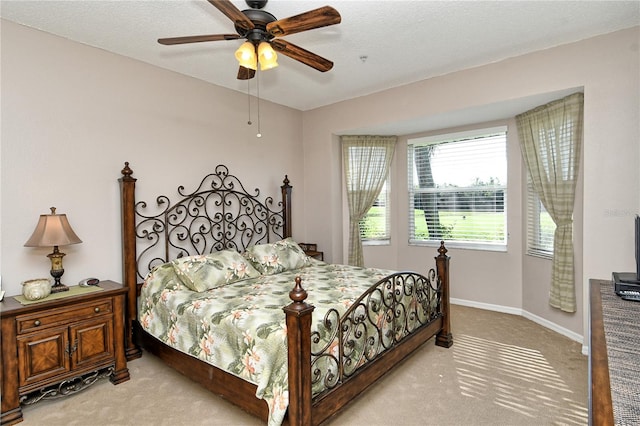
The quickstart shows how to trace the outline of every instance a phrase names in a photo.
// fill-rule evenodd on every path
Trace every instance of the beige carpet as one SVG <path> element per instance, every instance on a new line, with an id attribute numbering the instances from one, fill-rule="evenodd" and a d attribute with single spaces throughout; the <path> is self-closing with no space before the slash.
<path id="1" fill-rule="evenodd" d="M 354 401 L 328 423 L 332 426 L 341 425 L 581 425 L 587 424 L 587 357 L 581 354 L 581 345 L 521 317 L 458 306 L 452 306 L 452 322 L 454 345 L 449 349 L 436 347 L 431 339 L 401 365 Z M 46 425 L 260 425 L 259 421 L 161 364 L 155 357 L 145 354 L 142 358 L 129 363 L 131 380 L 116 386 L 105 380 L 76 395 L 62 399 L 41 402 L 23 409 L 23 426 Z"/>

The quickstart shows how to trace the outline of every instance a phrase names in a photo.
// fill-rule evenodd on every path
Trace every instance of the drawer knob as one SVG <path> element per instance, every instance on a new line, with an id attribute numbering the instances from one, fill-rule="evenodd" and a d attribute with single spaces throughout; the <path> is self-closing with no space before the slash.
<path id="1" fill-rule="evenodd" d="M 41 322 L 39 320 L 35 320 L 34 322 L 34 326 L 36 326 L 36 327 L 41 325 Z"/>
<path id="2" fill-rule="evenodd" d="M 95 307 L 94 310 L 95 313 L 99 313 L 100 312 L 100 308 L 99 307 Z"/>

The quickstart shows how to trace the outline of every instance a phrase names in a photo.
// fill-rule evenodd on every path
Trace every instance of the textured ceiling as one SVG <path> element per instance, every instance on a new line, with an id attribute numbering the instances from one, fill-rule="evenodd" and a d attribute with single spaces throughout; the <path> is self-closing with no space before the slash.
<path id="1" fill-rule="evenodd" d="M 343 0 L 303 1 L 271 0 L 264 9 L 280 19 L 326 5 L 335 7 L 343 17 L 341 24 L 283 37 L 284 39 L 333 61 L 335 65 L 331 72 L 321 73 L 280 54 L 278 68 L 260 73 L 260 98 L 303 111 L 459 70 L 484 64 L 634 26 L 640 25 L 640 1 L 347 1 Z M 1 0 L 0 15 L 5 19 L 232 89 L 247 93 L 247 82 L 236 80 L 237 67 L 234 52 L 242 40 L 209 42 L 186 45 L 162 46 L 156 42 L 157 38 L 235 32 L 232 22 L 205 0 L 137 1 L 68 0 L 61 1 Z M 248 8 L 244 1 L 233 1 L 240 10 Z M 255 78 L 249 90 L 255 95 Z"/>

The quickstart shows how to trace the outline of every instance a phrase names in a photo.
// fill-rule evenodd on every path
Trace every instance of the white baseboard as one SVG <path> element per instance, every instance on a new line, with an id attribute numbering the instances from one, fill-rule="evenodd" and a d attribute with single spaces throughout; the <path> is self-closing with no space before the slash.
<path id="1" fill-rule="evenodd" d="M 584 346 L 584 340 L 583 336 L 536 315 L 519 308 L 508 307 L 500 305 L 489 304 L 480 302 L 454 298 L 450 298 L 450 302 L 453 304 L 481 309 L 504 313 L 518 315 L 522 316 L 544 327 L 556 332 L 569 338 L 572 340 L 582 344 L 582 352 L 584 355 L 588 355 L 588 346 Z"/>
<path id="2" fill-rule="evenodd" d="M 511 314 L 518 315 L 522 316 L 522 309 L 503 306 L 468 300 L 453 298 L 449 300 L 453 304 L 481 309 L 498 312 Z"/>

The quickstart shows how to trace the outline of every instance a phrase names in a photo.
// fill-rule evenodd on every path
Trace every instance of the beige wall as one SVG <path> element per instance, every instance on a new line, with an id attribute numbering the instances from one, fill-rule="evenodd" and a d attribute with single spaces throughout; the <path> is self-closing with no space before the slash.
<path id="1" fill-rule="evenodd" d="M 441 118 L 451 128 L 450 116 L 461 116 L 460 111 L 470 111 L 481 117 L 484 109 L 523 98 L 574 88 L 584 88 L 585 102 L 583 199 L 578 201 L 577 251 L 577 283 L 578 313 L 566 314 L 550 308 L 547 303 L 549 262 L 524 255 L 521 237 L 513 235 L 508 253 L 480 253 L 468 250 L 452 250 L 452 294 L 455 298 L 478 301 L 488 307 L 513 308 L 539 321 L 555 324 L 573 338 L 585 335 L 587 314 L 584 308 L 589 278 L 608 278 L 613 270 L 633 270 L 632 218 L 640 209 L 640 153 L 639 50 L 640 27 L 626 30 L 439 77 L 305 112 L 303 133 L 306 174 L 317 178 L 305 180 L 305 198 L 306 238 L 318 242 L 332 260 L 344 261 L 343 235 L 344 225 L 338 135 L 358 129 L 381 128 L 393 129 L 393 124 L 422 119 L 430 130 L 434 130 L 434 118 Z M 371 264 L 370 259 L 396 260 L 387 266 L 420 269 L 433 254 L 432 249 L 408 247 L 400 234 L 394 255 L 378 256 L 372 252 L 386 248 L 372 247 L 365 252 L 365 262 Z M 510 231 L 522 232 L 522 213 L 509 224 Z M 523 174 L 510 174 L 510 183 L 521 184 Z M 522 111 L 514 110 L 505 120 Z M 406 220 L 399 214 L 397 221 Z"/>
<path id="2" fill-rule="evenodd" d="M 510 244 L 509 253 L 483 253 L 467 250 L 451 250 L 453 297 L 492 308 L 519 311 L 582 336 L 586 313 L 582 306 L 588 277 L 607 278 L 613 270 L 630 270 L 633 266 L 631 219 L 640 209 L 640 132 L 638 28 L 623 31 L 412 84 L 303 113 L 267 102 L 261 106 L 263 139 L 255 138 L 255 128 L 247 125 L 246 96 L 152 66 L 3 21 L 1 32 L 2 83 L 0 261 L 3 288 L 10 294 L 19 293 L 21 280 L 49 274 L 48 250 L 23 247 L 39 216 L 54 205 L 67 214 L 83 243 L 65 248 L 65 281 L 72 284 L 89 275 L 120 280 L 120 227 L 117 178 L 124 161 L 129 161 L 138 179 L 138 199 L 173 193 L 177 184 L 194 185 L 217 164 L 225 163 L 251 187 L 274 188 L 274 196 L 286 172 L 294 185 L 294 237 L 319 244 L 331 261 L 343 261 L 344 221 L 338 135 L 358 129 L 393 125 L 411 120 L 425 120 L 423 132 L 436 130 L 440 118 L 462 111 L 481 113 L 490 106 L 577 87 L 585 89 L 584 198 L 581 203 L 578 256 L 584 257 L 577 270 L 579 313 L 569 316 L 550 309 L 546 303 L 548 263 L 522 255 L 521 220 L 510 218 L 510 231 L 519 243 Z M 392 251 L 382 256 L 367 249 L 367 259 L 385 259 L 385 266 L 422 270 L 434 254 L 432 249 L 409 247 L 402 243 L 406 233 L 400 207 L 394 207 L 396 234 Z M 402 183 L 405 155 L 400 151 L 394 163 L 397 183 Z M 510 182 L 523 176 L 510 152 Z M 446 129 L 464 124 L 447 121 Z M 509 123 L 514 114 L 500 117 Z"/>
<path id="3" fill-rule="evenodd" d="M 64 247 L 64 282 L 75 284 L 84 277 L 93 276 L 121 281 L 119 189 L 117 179 L 125 161 L 129 161 L 138 180 L 137 198 L 152 201 L 158 194 L 175 195 L 178 184 L 195 189 L 202 177 L 219 164 L 227 164 L 231 173 L 241 177 L 249 190 L 260 187 L 265 195 L 280 196 L 279 188 L 286 172 L 294 188 L 294 235 L 301 233 L 303 223 L 302 208 L 303 201 L 302 132 L 302 115 L 300 111 L 265 102 L 261 106 L 262 139 L 256 138 L 256 129 L 247 125 L 247 96 L 136 61 L 7 22 L 2 20 L 1 37 L 2 49 L 1 210 L 1 263 L 2 287 L 10 294 L 19 294 L 21 280 L 49 275 L 50 262 L 45 256 L 52 250 L 22 247 L 34 229 L 40 214 L 48 213 L 50 206 L 56 206 L 59 213 L 66 213 L 82 244 Z"/>

